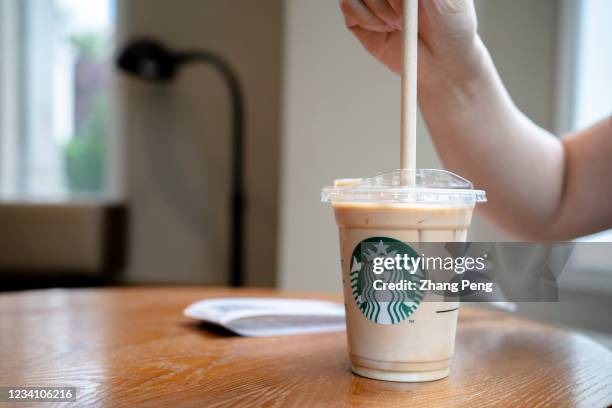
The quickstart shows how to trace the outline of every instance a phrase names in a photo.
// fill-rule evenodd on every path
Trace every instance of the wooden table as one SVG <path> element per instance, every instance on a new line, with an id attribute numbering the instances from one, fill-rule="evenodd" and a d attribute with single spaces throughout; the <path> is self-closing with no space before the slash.
<path id="1" fill-rule="evenodd" d="M 144 406 L 175 407 L 254 406 L 448 406 L 567 406 L 604 407 L 612 402 L 612 357 L 610 352 L 583 336 L 501 313 L 465 307 L 461 310 L 456 352 L 450 378 L 430 383 L 410 384 L 381 382 L 363 378 L 350 374 L 344 332 L 268 338 L 240 338 L 218 331 L 209 331 L 182 316 L 182 308 L 197 299 L 222 296 L 285 296 L 340 299 L 336 297 L 293 294 L 264 290 L 239 290 L 191 288 L 119 288 L 113 289 L 61 290 L 35 291 L 0 295 L 0 386 L 78 386 L 76 407 L 100 405 L 119 407 Z"/>

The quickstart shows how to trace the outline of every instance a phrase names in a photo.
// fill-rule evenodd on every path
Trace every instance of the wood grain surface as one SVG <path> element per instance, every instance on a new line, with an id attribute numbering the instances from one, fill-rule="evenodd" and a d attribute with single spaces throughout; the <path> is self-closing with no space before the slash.
<path id="1" fill-rule="evenodd" d="M 77 401 L 70 406 L 155 407 L 330 406 L 440 407 L 453 406 L 567 406 L 604 407 L 612 403 L 612 356 L 609 351 L 583 336 L 502 313 L 466 307 L 461 310 L 456 352 L 450 378 L 429 383 L 411 384 L 379 382 L 350 374 L 344 332 L 265 338 L 242 338 L 201 326 L 182 316 L 183 307 L 201 298 L 227 296 L 282 296 L 339 300 L 339 298 L 272 291 L 189 288 L 114 288 L 105 289 L 35 291 L 0 295 L 0 386 L 77 386 Z M 28 404 L 4 404 L 22 407 Z"/>

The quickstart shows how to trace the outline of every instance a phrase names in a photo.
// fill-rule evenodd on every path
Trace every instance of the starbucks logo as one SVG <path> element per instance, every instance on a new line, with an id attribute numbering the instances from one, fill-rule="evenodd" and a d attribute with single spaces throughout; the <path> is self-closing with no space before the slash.
<path id="1" fill-rule="evenodd" d="M 352 254 L 349 275 L 352 292 L 357 306 L 368 320 L 381 324 L 396 324 L 405 320 L 417 310 L 425 295 L 424 291 L 418 290 L 420 281 L 427 278 L 427 271 L 418 268 L 413 274 L 409 262 L 402 264 L 409 267 L 399 269 L 395 266 L 391 268 L 385 268 L 382 272 L 380 267 L 381 259 L 394 258 L 398 255 L 403 260 L 414 258 L 418 258 L 418 254 L 408 245 L 400 241 L 384 237 L 373 237 L 362 241 L 356 246 Z M 409 290 L 409 282 L 413 282 L 413 290 Z M 379 268 L 374 268 L 376 263 Z"/>

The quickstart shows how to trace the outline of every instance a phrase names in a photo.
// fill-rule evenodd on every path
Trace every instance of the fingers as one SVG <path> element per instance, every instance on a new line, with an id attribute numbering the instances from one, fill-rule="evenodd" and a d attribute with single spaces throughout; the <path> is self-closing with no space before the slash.
<path id="1" fill-rule="evenodd" d="M 382 62 L 390 69 L 397 74 L 401 74 L 401 32 L 397 31 L 389 33 L 377 32 L 372 32 L 358 26 L 354 26 L 351 30 L 362 44 L 371 54 Z M 419 66 L 423 65 L 427 65 L 427 61 L 431 59 L 431 54 L 423 42 L 419 42 Z M 419 69 L 419 76 L 428 74 Z"/>
<path id="2" fill-rule="evenodd" d="M 391 32 L 397 30 L 401 30 L 402 22 L 402 9 L 403 1 L 420 1 L 420 5 L 426 18 L 433 20 L 440 20 L 444 22 L 448 19 L 452 19 L 454 15 L 470 14 L 474 14 L 474 0 L 341 0 L 340 2 L 348 27 L 359 26 L 367 30 L 379 32 Z"/>
<path id="3" fill-rule="evenodd" d="M 387 0 L 390 6 L 399 17 L 400 15 L 400 20 L 401 22 L 401 17 L 403 13 L 403 1 L 401 0 Z"/>
<path id="4" fill-rule="evenodd" d="M 373 13 L 386 23 L 389 26 L 399 30 L 401 29 L 401 17 L 400 19 L 401 12 L 397 13 L 392 7 L 388 0 L 362 0 L 370 10 Z"/>
<path id="5" fill-rule="evenodd" d="M 395 25 L 388 24 L 383 18 L 379 16 L 371 9 L 366 5 L 365 0 L 341 0 L 341 8 L 345 16 L 346 21 L 348 28 L 358 26 L 370 31 L 381 32 L 391 32 L 397 29 Z M 393 11 L 387 2 L 387 0 L 366 0 L 373 5 L 371 5 L 384 14 L 386 18 L 390 18 L 389 13 Z M 383 5 L 374 3 L 386 3 L 387 8 Z"/>
<path id="6" fill-rule="evenodd" d="M 401 33 L 397 31 L 391 33 L 377 32 L 374 33 L 368 30 L 358 26 L 354 26 L 351 30 L 366 49 L 375 57 L 384 63 L 393 71 L 397 73 L 401 72 L 400 48 L 401 40 Z"/>

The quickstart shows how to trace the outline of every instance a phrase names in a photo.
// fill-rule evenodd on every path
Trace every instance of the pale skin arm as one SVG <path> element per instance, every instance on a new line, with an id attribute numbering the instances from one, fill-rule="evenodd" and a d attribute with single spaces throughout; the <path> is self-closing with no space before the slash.
<path id="1" fill-rule="evenodd" d="M 502 83 L 487 50 L 476 33 L 476 19 L 472 0 L 421 0 L 419 20 L 419 104 L 434 143 L 443 162 L 448 169 L 473 181 L 476 187 L 486 190 L 489 201 L 480 210 L 507 232 L 519 238 L 537 240 L 564 240 L 612 228 L 612 119 L 608 118 L 594 126 L 559 139 L 535 124 L 517 109 Z M 341 0 L 347 25 L 370 52 L 395 72 L 399 72 L 400 50 L 401 0 Z"/>

